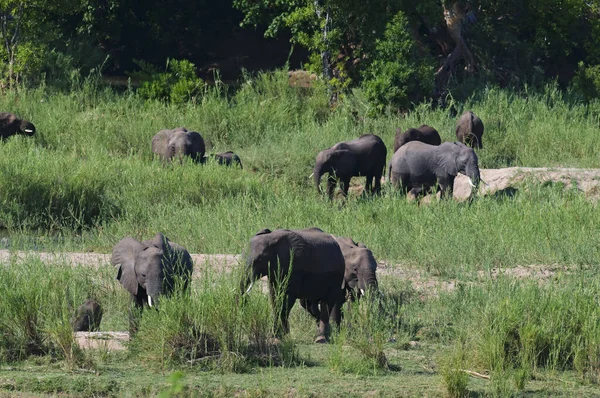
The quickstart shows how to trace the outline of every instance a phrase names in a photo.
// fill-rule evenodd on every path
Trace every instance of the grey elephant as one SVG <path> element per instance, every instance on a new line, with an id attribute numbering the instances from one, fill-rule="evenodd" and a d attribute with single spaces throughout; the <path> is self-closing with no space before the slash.
<path id="1" fill-rule="evenodd" d="M 20 134 L 31 136 L 35 134 L 36 130 L 34 125 L 29 121 L 18 118 L 15 114 L 9 113 L 0 113 L 0 139 L 4 140 L 13 135 Z"/>
<path id="2" fill-rule="evenodd" d="M 188 287 L 193 269 L 193 263 L 190 255 L 185 248 L 168 240 L 162 233 L 157 233 L 154 238 L 141 242 L 131 237 L 122 238 L 113 248 L 111 262 L 114 266 L 118 267 L 117 278 L 121 284 L 130 294 L 135 307 L 140 311 L 146 305 L 150 307 L 157 306 L 160 296 L 170 296 L 178 286 L 184 290 Z M 136 326 L 135 314 L 130 313 L 130 331 L 135 331 Z"/>
<path id="3" fill-rule="evenodd" d="M 356 242 L 350 238 L 331 235 L 338 244 L 343 255 L 345 264 L 344 281 L 338 297 L 338 302 L 334 307 L 334 311 L 340 311 L 344 302 L 348 300 L 353 301 L 367 294 L 367 292 L 378 292 L 378 284 L 376 274 L 377 262 L 373 255 L 372 251 L 368 249 L 364 243 L 360 242 Z M 318 308 L 311 302 L 307 300 L 300 300 L 301 305 L 315 318 L 319 315 Z M 334 318 L 341 318 L 341 314 L 334 313 Z"/>
<path id="4" fill-rule="evenodd" d="M 200 163 L 203 161 L 205 150 L 205 144 L 203 139 L 198 132 L 190 131 L 183 127 L 179 127 L 172 130 L 160 130 L 152 139 L 152 151 L 166 161 L 172 161 L 175 157 L 182 161 L 185 156 L 189 157 L 194 161 Z"/>
<path id="5" fill-rule="evenodd" d="M 471 111 L 467 111 L 461 115 L 461 116 L 457 122 L 456 129 L 456 136 L 458 141 L 462 142 L 471 147 L 480 149 L 483 148 L 482 137 L 484 130 L 484 125 L 480 118 Z"/>
<path id="6" fill-rule="evenodd" d="M 371 134 L 366 134 L 352 141 L 340 142 L 329 148 L 322 151 L 317 155 L 314 170 L 314 178 L 317 189 L 320 193 L 320 182 L 323 175 L 328 172 L 327 187 L 327 192 L 330 199 L 332 199 L 335 187 L 339 179 L 342 194 L 347 197 L 351 176 L 366 176 L 365 192 L 369 193 L 376 193 L 380 192 L 381 177 L 385 170 L 387 148 L 379 136 Z"/>
<path id="7" fill-rule="evenodd" d="M 398 128 L 396 132 L 394 143 L 394 153 L 403 145 L 411 141 L 420 141 L 432 145 L 441 145 L 441 138 L 437 130 L 430 126 L 426 125 L 422 125 L 417 128 L 410 128 L 403 132 Z"/>
<path id="8" fill-rule="evenodd" d="M 215 160 L 218 164 L 228 166 L 234 165 L 239 166 L 242 170 L 243 168 L 241 160 L 238 155 L 231 151 L 224 152 L 210 155 L 204 157 L 203 164 L 211 158 Z"/>
<path id="9" fill-rule="evenodd" d="M 103 312 L 101 305 L 96 300 L 88 299 L 87 301 L 78 307 L 72 320 L 72 327 L 75 332 L 82 331 L 97 331 L 99 330 Z"/>
<path id="10" fill-rule="evenodd" d="M 288 316 L 297 298 L 307 300 L 317 307 L 318 336 L 315 342 L 326 342 L 330 331 L 329 318 L 334 312 L 334 307 L 338 301 L 344 277 L 344 258 L 338 244 L 332 236 L 317 228 L 299 230 L 278 229 L 274 231 L 263 229 L 250 239 L 249 252 L 247 259 L 247 275 L 242 281 L 240 290 L 244 293 L 250 290 L 254 281 L 264 276 L 268 277 L 270 297 L 275 315 L 275 334 L 278 338 L 289 331 Z M 284 289 L 281 308 L 278 312 L 276 304 L 277 293 Z M 333 319 L 338 326 L 340 321 L 339 317 Z"/>
<path id="11" fill-rule="evenodd" d="M 402 190 L 407 191 L 416 196 L 428 193 L 437 183 L 437 188 L 442 191 L 442 197 L 448 196 L 452 198 L 454 181 L 457 174 L 461 173 L 469 177 L 471 186 L 477 188 L 480 181 L 480 173 L 478 165 L 478 159 L 473 149 L 459 142 L 445 142 L 438 146 L 431 145 L 416 141 L 403 145 L 393 156 L 389 165 L 389 179 L 394 186 L 401 184 Z"/>

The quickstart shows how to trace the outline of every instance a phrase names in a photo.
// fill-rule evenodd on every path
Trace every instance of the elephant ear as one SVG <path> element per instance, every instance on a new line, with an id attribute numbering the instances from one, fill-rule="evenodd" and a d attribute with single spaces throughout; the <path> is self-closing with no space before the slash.
<path id="1" fill-rule="evenodd" d="M 259 231 L 255 234 L 255 236 L 267 234 L 270 234 L 272 231 L 270 229 L 266 228 L 264 229 L 263 229 Z"/>
<path id="2" fill-rule="evenodd" d="M 445 143 L 439 146 L 436 152 L 436 158 L 439 165 L 443 171 L 450 175 L 455 176 L 459 173 L 459 168 L 457 163 L 457 159 L 459 155 L 461 147 L 467 147 L 463 144 L 458 142 L 451 143 Z"/>
<path id="3" fill-rule="evenodd" d="M 152 152 L 165 157 L 165 150 L 166 152 L 168 142 L 174 130 L 162 130 L 153 136 L 152 141 Z"/>
<path id="4" fill-rule="evenodd" d="M 122 286 L 133 295 L 137 295 L 139 286 L 136 273 L 135 272 L 135 260 L 138 254 L 144 250 L 144 245 L 132 237 L 125 237 L 115 245 L 112 252 L 111 260 L 111 264 L 118 267 L 117 280 L 119 280 Z"/>
<path id="5" fill-rule="evenodd" d="M 168 243 L 169 241 L 165 235 L 159 232 L 151 239 L 143 241 L 142 244 L 145 248 L 151 247 L 155 247 L 161 250 L 163 250 L 168 247 Z"/>

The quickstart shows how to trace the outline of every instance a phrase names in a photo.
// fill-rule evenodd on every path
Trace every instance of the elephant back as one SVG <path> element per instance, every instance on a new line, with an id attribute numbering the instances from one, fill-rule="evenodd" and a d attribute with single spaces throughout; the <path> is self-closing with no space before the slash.
<path id="1" fill-rule="evenodd" d="M 342 275 L 344 274 L 344 258 L 337 242 L 331 235 L 317 228 L 310 228 L 310 229 L 291 231 L 298 235 L 299 239 L 303 240 L 304 247 L 310 250 L 304 250 L 303 255 L 307 262 L 306 270 L 313 273 L 336 273 Z M 328 268 L 324 269 L 319 266 L 324 263 L 329 264 Z"/>

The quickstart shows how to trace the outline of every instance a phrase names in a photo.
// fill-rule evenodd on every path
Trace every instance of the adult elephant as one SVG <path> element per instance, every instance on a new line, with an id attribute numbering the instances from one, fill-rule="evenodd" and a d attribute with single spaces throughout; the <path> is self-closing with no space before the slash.
<path id="1" fill-rule="evenodd" d="M 378 291 L 378 284 L 376 276 L 377 262 L 373 255 L 372 251 L 365 246 L 362 242 L 357 243 L 351 238 L 331 235 L 338 244 L 344 258 L 345 267 L 344 278 L 344 282 L 338 296 L 338 302 L 334 307 L 334 311 L 340 311 L 342 306 L 345 301 L 349 300 L 353 301 L 367 294 L 367 292 L 373 293 Z M 319 314 L 318 309 L 313 302 L 306 300 L 300 300 L 301 305 L 314 317 L 317 318 Z M 334 317 L 341 318 L 341 314 L 334 313 Z"/>
<path id="2" fill-rule="evenodd" d="M 269 291 L 275 317 L 275 334 L 278 338 L 289 331 L 288 317 L 296 299 L 305 299 L 321 307 L 317 310 L 318 336 L 315 342 L 325 342 L 330 332 L 329 319 L 339 298 L 344 276 L 344 258 L 338 244 L 332 236 L 317 228 L 299 230 L 278 229 L 274 231 L 263 229 L 250 239 L 249 252 L 247 259 L 247 275 L 241 283 L 241 292 L 249 292 L 254 281 L 264 276 L 268 276 Z M 341 320 L 337 316 L 334 320 L 338 326 Z M 281 303 L 277 303 L 278 297 Z"/>
<path id="3" fill-rule="evenodd" d="M 0 139 L 4 140 L 13 135 L 20 134 L 30 136 L 34 135 L 36 130 L 34 125 L 29 121 L 18 118 L 15 114 L 9 113 L 0 113 Z"/>
<path id="4" fill-rule="evenodd" d="M 431 145 L 416 141 L 403 145 L 393 156 L 389 165 L 389 178 L 394 186 L 401 184 L 403 191 L 409 191 L 416 196 L 427 193 L 437 184 L 438 190 L 442 190 L 442 196 L 452 197 L 455 177 L 459 173 L 465 174 L 469 179 L 471 186 L 477 188 L 480 181 L 480 174 L 477 157 L 474 150 L 459 142 L 446 142 L 438 146 Z"/>
<path id="5" fill-rule="evenodd" d="M 190 255 L 185 248 L 169 240 L 161 233 L 157 233 L 154 238 L 141 242 L 131 237 L 124 238 L 113 247 L 111 263 L 118 268 L 117 277 L 123 287 L 128 291 L 135 306 L 140 310 L 146 305 L 152 307 L 159 303 L 159 296 L 170 296 L 178 286 L 185 290 L 189 283 L 193 269 L 193 263 Z M 130 312 L 130 330 L 135 331 L 135 318 Z"/>
<path id="6" fill-rule="evenodd" d="M 334 190 L 339 180 L 343 195 L 347 197 L 351 176 L 366 176 L 365 190 L 369 193 L 378 193 L 380 189 L 380 181 L 385 169 L 387 150 L 381 138 L 372 134 L 366 134 L 352 141 L 340 142 L 329 148 L 322 151 L 317 155 L 314 170 L 314 178 L 317 189 L 320 193 L 320 182 L 323 175 L 328 172 L 327 187 L 328 198 L 333 199 Z"/>
<path id="7" fill-rule="evenodd" d="M 403 132 L 398 128 L 396 132 L 394 143 L 394 153 L 403 145 L 411 141 L 420 141 L 432 145 L 441 145 L 441 138 L 437 130 L 430 126 L 426 125 L 422 125 L 417 128 L 410 128 Z"/>
<path id="8" fill-rule="evenodd" d="M 186 155 L 196 162 L 201 163 L 203 160 L 205 152 L 205 144 L 203 139 L 198 132 L 189 131 L 183 127 L 179 127 L 172 130 L 161 130 L 152 138 L 152 151 L 168 162 L 177 157 L 181 162 Z"/>
<path id="9" fill-rule="evenodd" d="M 484 130 L 484 125 L 480 118 L 471 111 L 467 111 L 461 115 L 461 116 L 457 122 L 456 129 L 456 136 L 458 141 L 464 143 L 469 146 L 480 149 L 483 148 L 482 141 L 482 137 Z"/>
<path id="10" fill-rule="evenodd" d="M 243 169 L 242 165 L 241 160 L 238 155 L 231 151 L 226 151 L 228 152 L 217 153 L 204 158 L 204 163 L 209 158 L 213 158 L 219 165 L 223 165 L 227 166 L 236 165 Z"/>

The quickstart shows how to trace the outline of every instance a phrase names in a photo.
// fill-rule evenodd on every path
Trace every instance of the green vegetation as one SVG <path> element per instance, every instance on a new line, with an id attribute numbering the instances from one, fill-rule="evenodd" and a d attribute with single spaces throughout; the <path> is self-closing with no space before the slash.
<path id="1" fill-rule="evenodd" d="M 0 394 L 98 396 L 179 394 L 184 396 L 277 395 L 439 395 L 490 394 L 593 395 L 598 389 L 600 328 L 600 287 L 597 203 L 570 186 L 523 182 L 514 197 L 480 196 L 469 202 L 437 201 L 419 206 L 385 186 L 382 197 L 370 198 L 353 193 L 348 200 L 330 202 L 317 193 L 310 176 L 317 152 L 335 143 L 370 131 L 381 136 L 391 152 L 395 129 L 428 124 L 438 128 L 444 140 L 453 140 L 456 117 L 420 104 L 409 115 L 371 115 L 362 90 L 356 89 L 333 109 L 320 82 L 311 88 L 290 88 L 285 72 L 247 75 L 234 93 L 218 85 L 205 87 L 198 100 L 177 104 L 145 99 L 131 90 L 118 94 L 89 78 L 73 82 L 69 94 L 45 87 L 7 91 L 0 104 L 35 123 L 38 131 L 32 138 L 16 136 L 0 143 L 0 220 L 10 249 L 108 252 L 126 234 L 145 240 L 159 230 L 194 253 L 243 253 L 250 237 L 262 228 L 300 228 L 317 226 L 329 232 L 365 242 L 387 265 L 380 278 L 382 298 L 353 304 L 330 345 L 314 345 L 315 323 L 298 305 L 291 313 L 291 334 L 279 343 L 272 340 L 273 322 L 269 300 L 258 285 L 243 302 L 238 296 L 239 270 L 230 273 L 199 263 L 190 295 L 162 300 L 160 311 L 146 311 L 127 352 L 79 349 L 68 324 L 74 309 L 88 297 L 97 298 L 105 308 L 101 331 L 128 329 L 129 296 L 115 279 L 115 271 L 108 263 L 96 268 L 71 267 L 69 263 L 34 259 L 3 261 L 0 274 Z M 542 91 L 511 91 L 489 86 L 455 108 L 473 110 L 485 121 L 485 148 L 478 152 L 481 168 L 516 166 L 598 167 L 600 102 L 580 103 L 550 84 Z M 180 126 L 201 132 L 210 151 L 234 150 L 243 160 L 244 170 L 188 162 L 165 165 L 151 155 L 150 139 L 159 129 Z M 493 269 L 537 265 L 553 265 L 564 270 L 538 280 L 508 276 L 495 277 Z M 451 280 L 453 288 L 446 291 L 440 287 Z"/>

